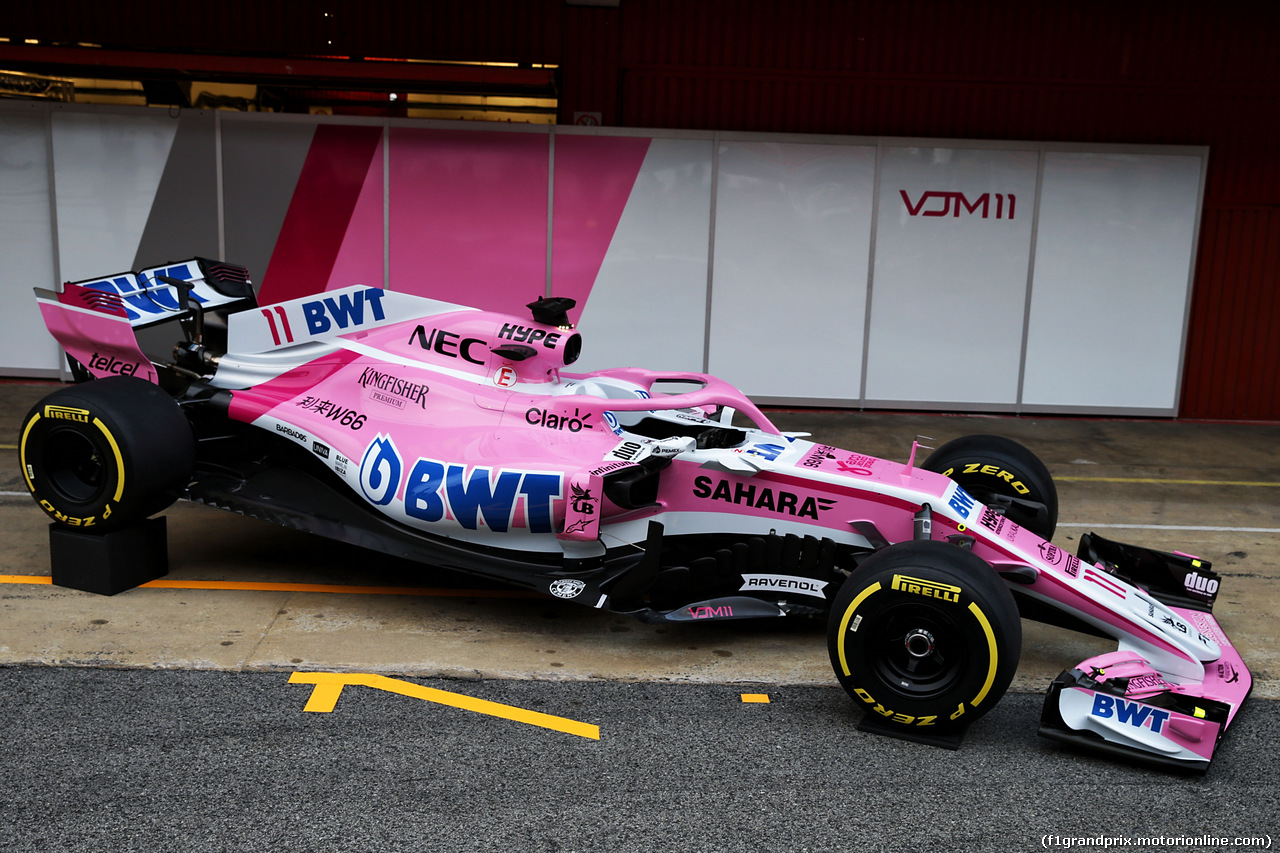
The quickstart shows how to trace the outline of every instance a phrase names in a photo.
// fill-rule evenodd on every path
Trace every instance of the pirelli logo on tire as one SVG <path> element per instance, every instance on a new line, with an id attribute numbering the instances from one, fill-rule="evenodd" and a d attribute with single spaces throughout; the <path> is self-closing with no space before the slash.
<path id="1" fill-rule="evenodd" d="M 893 590 L 949 602 L 955 604 L 959 604 L 962 588 L 934 581 L 895 574 L 890 585 Z"/>
<path id="2" fill-rule="evenodd" d="M 91 412 L 85 409 L 71 407 L 52 405 L 46 405 L 44 408 L 44 417 L 56 420 L 68 420 L 86 424 L 90 423 Z"/>

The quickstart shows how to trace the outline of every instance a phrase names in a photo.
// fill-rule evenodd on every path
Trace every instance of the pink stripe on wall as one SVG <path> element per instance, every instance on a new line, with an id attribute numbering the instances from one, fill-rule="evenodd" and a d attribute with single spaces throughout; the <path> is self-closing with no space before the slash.
<path id="1" fill-rule="evenodd" d="M 282 301 L 322 291 L 328 284 L 358 201 L 365 186 L 373 156 L 381 140 L 382 127 L 322 124 L 317 127 L 260 289 L 259 301 L 264 304 Z"/>
<path id="2" fill-rule="evenodd" d="M 545 295 L 549 165 L 549 137 L 539 133 L 433 130 L 392 127 L 390 166 L 390 289 L 492 310 L 525 314 L 525 304 Z"/>
<path id="3" fill-rule="evenodd" d="M 576 298 L 578 305 L 571 316 L 577 320 L 591 291 L 650 146 L 651 139 L 635 138 L 557 135 L 555 152 L 555 179 L 553 208 L 552 295 Z"/>
<path id="4" fill-rule="evenodd" d="M 325 289 L 334 290 L 354 284 L 361 284 L 379 287 L 383 286 L 384 248 L 383 141 L 380 137 L 369 163 L 363 183 Z"/>

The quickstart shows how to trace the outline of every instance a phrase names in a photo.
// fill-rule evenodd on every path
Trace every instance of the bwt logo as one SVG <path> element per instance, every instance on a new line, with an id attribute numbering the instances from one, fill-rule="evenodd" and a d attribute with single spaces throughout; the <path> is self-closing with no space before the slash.
<path id="1" fill-rule="evenodd" d="M 128 319 L 132 322 L 148 315 L 167 315 L 181 310 L 173 288 L 158 281 L 135 278 L 131 273 L 97 281 L 84 283 L 83 287 L 101 292 L 121 296 Z M 156 270 L 155 274 L 189 281 L 194 277 L 188 265 L 183 264 L 165 269 Z M 193 291 L 192 300 L 202 303 L 209 301 Z"/>
<path id="2" fill-rule="evenodd" d="M 530 533 L 551 533 L 554 529 L 554 503 L 563 496 L 563 477 L 560 473 L 517 470 L 474 466 L 469 471 L 466 465 L 419 458 L 401 483 L 401 477 L 406 467 L 399 451 L 389 436 L 380 434 L 367 446 L 360 468 L 360 485 L 366 499 L 375 506 L 390 506 L 403 484 L 403 512 L 410 518 L 433 523 L 449 519 L 468 530 L 478 530 L 481 523 L 494 533 L 505 533 L 522 519 Z"/>
<path id="3" fill-rule="evenodd" d="M 386 316 L 382 303 L 384 291 L 376 288 L 367 288 L 361 291 L 339 293 L 333 296 L 302 302 L 301 309 L 308 336 L 324 335 L 334 329 L 343 330 L 385 320 Z M 284 305 L 276 305 L 258 309 L 266 320 L 275 346 L 295 343 L 295 334 Z"/>
<path id="4" fill-rule="evenodd" d="M 960 217 L 962 208 L 969 214 L 974 214 L 981 208 L 981 218 L 985 219 L 990 218 L 992 193 L 984 193 L 971 203 L 962 192 L 936 191 L 927 191 L 913 204 L 906 190 L 900 190 L 900 195 L 910 216 L 940 217 L 950 215 Z M 1015 219 L 1016 199 L 1015 194 L 995 193 L 995 219 L 1006 218 L 1010 220 Z M 1006 194 L 1008 201 L 1007 217 L 1005 213 L 1005 202 Z"/>
<path id="5" fill-rule="evenodd" d="M 1099 693 L 1095 693 L 1091 716 L 1107 719 L 1115 718 L 1119 722 L 1137 728 L 1148 727 L 1154 734 L 1160 734 L 1165 724 L 1172 717 L 1170 712 L 1139 703 L 1133 702 Z"/>

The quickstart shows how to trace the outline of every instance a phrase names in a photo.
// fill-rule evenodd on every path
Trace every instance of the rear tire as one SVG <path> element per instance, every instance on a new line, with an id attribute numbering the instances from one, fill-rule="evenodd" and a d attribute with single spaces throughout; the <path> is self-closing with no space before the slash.
<path id="1" fill-rule="evenodd" d="M 956 545 L 936 540 L 915 540 L 892 545 L 868 557 L 837 593 L 827 625 L 829 654 L 838 680 L 854 700 L 887 723 L 933 731 L 968 725 L 991 709 L 1008 688 L 1019 662 L 1022 624 L 1010 590 L 983 559 Z"/>
<path id="2" fill-rule="evenodd" d="M 156 385 L 131 377 L 112 377 L 57 390 L 36 405 L 25 418 L 20 436 L 20 462 L 27 487 L 41 508 L 57 522 L 67 526 L 98 530 L 120 527 L 159 512 L 171 504 L 188 484 L 194 467 L 195 442 L 190 425 L 176 402 Z"/>

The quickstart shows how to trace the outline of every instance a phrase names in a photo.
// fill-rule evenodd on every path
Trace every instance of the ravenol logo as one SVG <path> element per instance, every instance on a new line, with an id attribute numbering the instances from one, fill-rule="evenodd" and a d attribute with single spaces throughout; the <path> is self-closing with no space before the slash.
<path id="1" fill-rule="evenodd" d="M 1098 692 L 1094 697 L 1094 702 L 1091 711 L 1092 716 L 1104 719 L 1114 718 L 1119 722 L 1137 728 L 1147 727 L 1155 734 L 1161 733 L 1163 726 L 1170 718 L 1170 712 L 1139 703 L 1103 694 Z"/>

